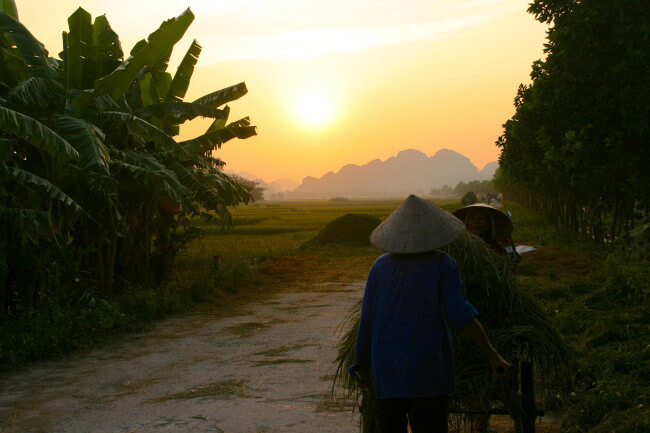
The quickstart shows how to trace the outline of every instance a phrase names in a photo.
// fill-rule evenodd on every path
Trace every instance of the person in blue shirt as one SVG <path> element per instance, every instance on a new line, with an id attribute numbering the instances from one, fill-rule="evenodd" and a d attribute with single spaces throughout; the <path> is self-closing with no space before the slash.
<path id="1" fill-rule="evenodd" d="M 477 317 L 479 313 L 467 300 L 458 265 L 449 255 L 437 249 L 457 239 L 466 230 L 462 222 L 434 204 L 412 195 L 372 233 L 370 240 L 372 245 L 387 252 L 378 258 L 373 265 L 367 280 L 355 350 L 355 364 L 350 370 L 363 387 L 372 377 L 377 401 L 377 429 L 379 433 L 406 433 L 409 423 L 413 433 L 447 432 L 447 396 L 455 391 L 454 363 L 449 325 L 459 329 L 484 351 L 497 379 L 506 378 L 510 365 L 494 349 Z"/>

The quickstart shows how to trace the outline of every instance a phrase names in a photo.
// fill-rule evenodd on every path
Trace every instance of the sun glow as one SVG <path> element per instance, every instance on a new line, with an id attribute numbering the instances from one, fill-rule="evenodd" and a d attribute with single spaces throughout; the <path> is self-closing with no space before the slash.
<path id="1" fill-rule="evenodd" d="M 330 122 L 333 116 L 333 107 L 331 99 L 323 92 L 318 90 L 309 90 L 301 94 L 298 98 L 296 106 L 296 114 L 300 122 L 312 128 L 316 128 L 321 127 Z"/>

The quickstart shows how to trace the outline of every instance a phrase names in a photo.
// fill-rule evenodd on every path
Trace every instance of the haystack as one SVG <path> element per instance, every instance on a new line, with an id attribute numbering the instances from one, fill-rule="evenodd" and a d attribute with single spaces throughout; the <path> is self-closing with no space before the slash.
<path id="1" fill-rule="evenodd" d="M 313 238 L 305 243 L 302 247 L 317 246 L 342 245 L 357 247 L 370 247 L 369 238 L 371 233 L 381 222 L 380 218 L 365 214 L 346 214 L 335 219 L 329 223 Z"/>
<path id="2" fill-rule="evenodd" d="M 461 205 L 466 206 L 474 204 L 478 202 L 478 199 L 474 192 L 469 191 L 461 199 Z"/>

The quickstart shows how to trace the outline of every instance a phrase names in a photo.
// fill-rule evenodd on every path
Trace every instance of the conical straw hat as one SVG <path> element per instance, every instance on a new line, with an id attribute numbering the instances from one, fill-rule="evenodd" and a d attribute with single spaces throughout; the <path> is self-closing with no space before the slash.
<path id="1" fill-rule="evenodd" d="M 455 241 L 465 230 L 465 226 L 460 220 L 441 208 L 414 195 L 410 195 L 392 214 L 373 231 L 370 237 L 370 242 L 374 247 L 388 252 L 405 254 L 426 252 L 434 250 Z"/>
<path id="2" fill-rule="evenodd" d="M 467 220 L 468 215 L 472 212 L 482 210 L 492 215 L 492 220 L 494 223 L 494 240 L 498 241 L 503 239 L 508 236 L 510 236 L 513 230 L 513 224 L 510 218 L 503 212 L 489 205 L 482 203 L 475 203 L 477 204 L 468 205 L 453 212 L 453 215 L 464 222 Z"/>

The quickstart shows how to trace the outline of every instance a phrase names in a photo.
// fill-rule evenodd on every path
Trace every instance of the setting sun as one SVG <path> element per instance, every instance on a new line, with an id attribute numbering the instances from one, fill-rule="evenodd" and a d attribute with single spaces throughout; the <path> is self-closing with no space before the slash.
<path id="1" fill-rule="evenodd" d="M 309 90 L 300 95 L 297 102 L 296 111 L 297 116 L 300 122 L 311 128 L 320 127 L 329 122 L 333 116 L 333 109 L 331 100 L 323 92 L 316 90 Z"/>

